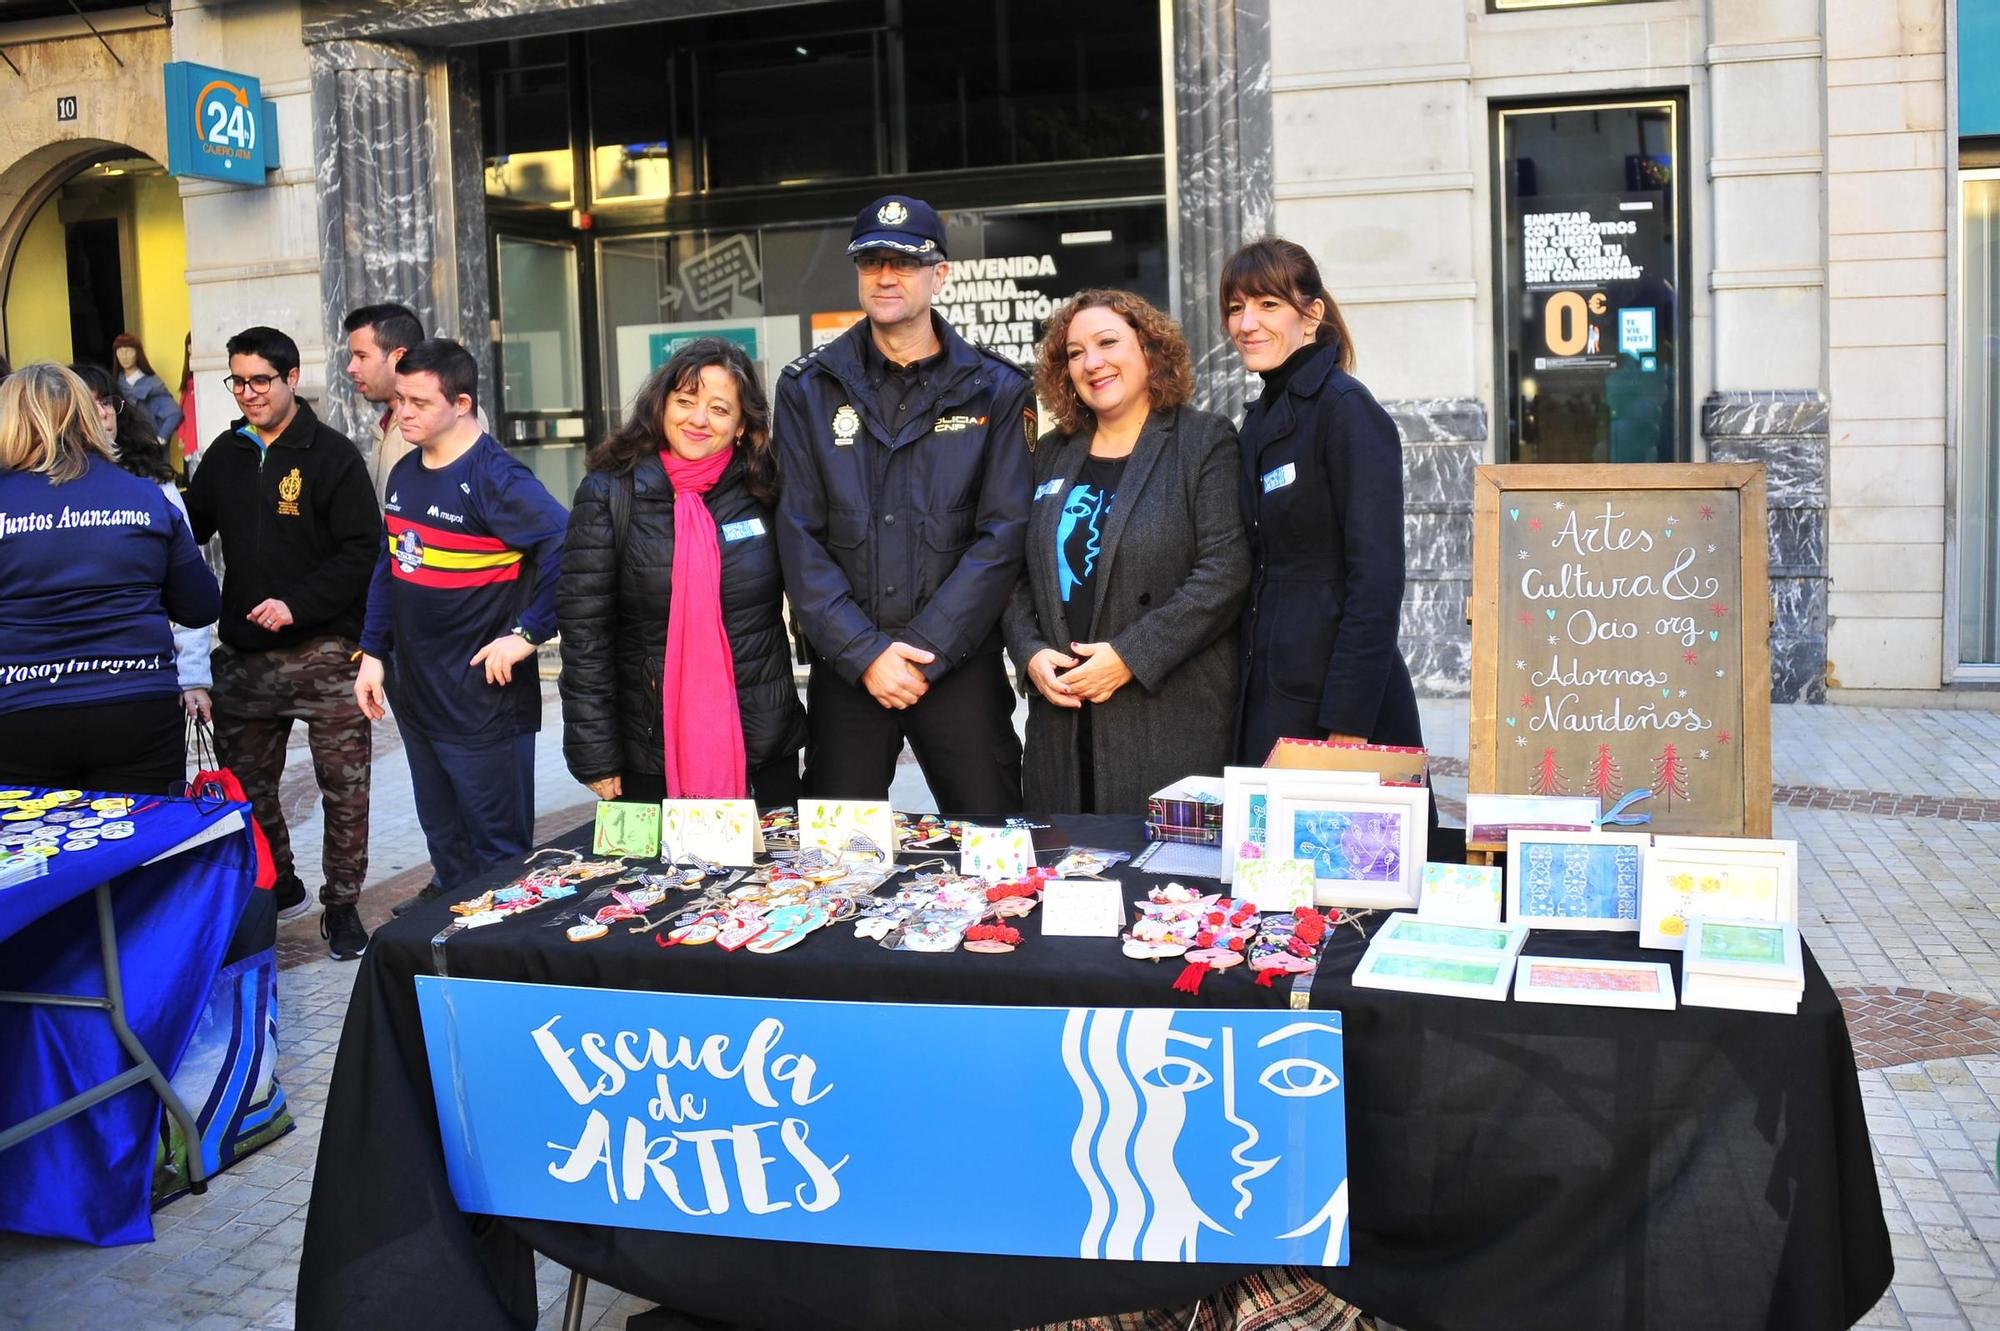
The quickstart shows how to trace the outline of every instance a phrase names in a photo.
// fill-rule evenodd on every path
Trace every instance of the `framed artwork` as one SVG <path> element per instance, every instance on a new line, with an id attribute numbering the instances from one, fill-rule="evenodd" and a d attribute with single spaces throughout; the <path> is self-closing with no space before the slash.
<path id="1" fill-rule="evenodd" d="M 801 798 L 798 808 L 800 850 L 823 849 L 841 856 L 893 864 L 897 847 L 893 808 L 889 802 Z"/>
<path id="2" fill-rule="evenodd" d="M 1716 919 L 1697 917 L 1690 925 L 1683 971 L 1696 971 L 1790 985 L 1803 983 L 1798 931 L 1795 924 Z"/>
<path id="3" fill-rule="evenodd" d="M 1465 804 L 1466 841 L 1487 844 L 1505 843 L 1511 830 L 1588 832 L 1596 829 L 1602 803 L 1597 796 L 1547 796 L 1468 793 Z"/>
<path id="4" fill-rule="evenodd" d="M 1459 923 L 1428 918 L 1421 915 L 1398 912 L 1389 916 L 1377 930 L 1371 943 L 1386 947 L 1409 947 L 1428 951 L 1463 953 L 1484 958 L 1515 955 L 1525 943 L 1529 929 L 1525 924 L 1487 926 Z"/>
<path id="5" fill-rule="evenodd" d="M 1313 862 L 1316 905 L 1360 909 L 1411 908 L 1419 903 L 1421 868 L 1426 858 L 1430 791 L 1424 786 L 1327 785 L 1314 774 L 1302 781 L 1293 773 L 1280 773 L 1268 791 L 1267 853 Z"/>
<path id="6" fill-rule="evenodd" d="M 1492 866 L 1428 863 L 1424 866 L 1418 912 L 1421 917 L 1477 924 L 1498 924 L 1503 920 L 1504 884 L 1501 869 Z"/>
<path id="7" fill-rule="evenodd" d="M 1684 950 L 1690 917 L 1705 917 L 1777 923 L 1797 921 L 1797 846 L 1795 841 L 1704 837 L 1658 836 L 1646 853 L 1640 900 L 1640 942 L 1643 947 Z"/>
<path id="8" fill-rule="evenodd" d="M 1483 958 L 1463 954 L 1371 945 L 1351 979 L 1356 986 L 1496 1001 L 1505 1001 L 1515 966 L 1515 955 Z"/>
<path id="9" fill-rule="evenodd" d="M 1268 812 L 1268 795 L 1271 778 L 1281 776 L 1289 782 L 1296 780 L 1317 781 L 1329 786 L 1379 785 L 1379 775 L 1371 771 L 1298 772 L 1259 767 L 1225 767 L 1221 839 L 1223 865 L 1221 882 L 1232 883 L 1236 861 L 1263 858 Z"/>
<path id="10" fill-rule="evenodd" d="M 652 858 L 660 854 L 661 812 L 658 804 L 602 800 L 596 807 L 591 852 L 598 856 L 625 858 Z"/>
<path id="11" fill-rule="evenodd" d="M 759 848 L 759 819 L 755 803 L 749 800 L 668 800 L 662 804 L 661 857 L 683 863 L 695 857 L 713 864 L 735 867 L 753 866 Z"/>
<path id="12" fill-rule="evenodd" d="M 1518 830 L 1508 832 L 1507 919 L 1543 928 L 1631 931 L 1638 929 L 1645 852 L 1652 839 L 1646 834 L 1535 832 Z"/>
<path id="13" fill-rule="evenodd" d="M 1664 963 L 1521 956 L 1517 960 L 1513 995 L 1517 1001 L 1561 1004 L 1672 1010 L 1676 1007 L 1671 967 Z"/>

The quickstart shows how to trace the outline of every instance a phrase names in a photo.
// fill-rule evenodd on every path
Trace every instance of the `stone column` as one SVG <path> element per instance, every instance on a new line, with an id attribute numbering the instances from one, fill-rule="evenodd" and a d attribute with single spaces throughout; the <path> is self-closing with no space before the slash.
<path id="1" fill-rule="evenodd" d="M 1399 641 L 1419 697 L 1463 697 L 1469 685 L 1470 639 L 1465 609 L 1471 592 L 1474 470 L 1482 460 L 1489 422 L 1483 404 L 1476 399 L 1384 400 L 1403 442 L 1406 569 Z"/>
<path id="2" fill-rule="evenodd" d="M 1198 404 L 1234 419 L 1241 416 L 1249 381 L 1222 329 L 1217 312 L 1215 282 L 1224 261 L 1240 245 L 1270 232 L 1273 227 L 1270 0 L 1175 0 L 1173 9 L 1179 248 L 1179 283 L 1182 322 L 1194 356 Z"/>
<path id="3" fill-rule="evenodd" d="M 1717 392 L 1703 404 L 1702 423 L 1712 462 L 1762 462 L 1766 468 L 1766 500 L 1770 531 L 1768 554 L 1772 604 L 1771 657 L 1773 702 L 1819 702 L 1826 699 L 1829 570 L 1828 561 L 1828 398 L 1815 390 Z"/>
<path id="4" fill-rule="evenodd" d="M 366 439 L 368 409 L 338 372 L 346 360 L 341 322 L 348 310 L 365 303 L 395 301 L 410 305 L 429 331 L 439 324 L 433 275 L 440 258 L 433 211 L 437 158 L 424 56 L 409 48 L 367 41 L 330 41 L 309 45 L 315 125 L 322 289 L 329 349 L 338 363 L 330 369 L 323 419 L 351 437 Z"/>

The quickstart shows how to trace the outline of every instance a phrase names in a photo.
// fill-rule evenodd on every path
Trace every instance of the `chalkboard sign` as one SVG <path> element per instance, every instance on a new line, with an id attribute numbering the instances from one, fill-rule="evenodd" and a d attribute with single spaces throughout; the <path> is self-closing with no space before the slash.
<path id="1" fill-rule="evenodd" d="M 1490 465 L 1478 468 L 1475 505 L 1470 791 L 1482 793 L 1597 795 L 1607 808 L 1634 789 L 1654 792 L 1634 809 L 1652 814 L 1651 832 L 1768 837 L 1770 828 L 1769 625 L 1764 477 L 1762 464 Z"/>

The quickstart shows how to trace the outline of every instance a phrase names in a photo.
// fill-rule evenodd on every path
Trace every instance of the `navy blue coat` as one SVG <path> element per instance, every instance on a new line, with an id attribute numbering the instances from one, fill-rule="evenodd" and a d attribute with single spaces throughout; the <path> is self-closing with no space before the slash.
<path id="1" fill-rule="evenodd" d="M 1263 764 L 1278 737 L 1323 739 L 1330 733 L 1358 734 L 1371 743 L 1421 745 L 1421 727 L 1412 682 L 1397 644 L 1405 567 L 1401 445 L 1394 424 L 1361 383 L 1337 368 L 1338 346 L 1328 343 L 1304 362 L 1271 402 L 1253 404 L 1240 431 L 1240 500 L 1251 548 L 1252 572 L 1240 639 L 1243 653 L 1235 751 L 1241 764 Z"/>
<path id="2" fill-rule="evenodd" d="M 900 429 L 885 421 L 865 373 L 862 347 L 871 330 L 865 321 L 784 369 L 775 395 L 773 431 L 783 479 L 777 518 L 778 547 L 797 625 L 814 653 L 852 684 L 897 639 L 937 654 L 923 672 L 933 682 L 980 651 L 1000 651 L 999 620 L 1021 571 L 1032 496 L 1031 446 L 1036 428 L 1033 389 L 1023 372 L 1002 357 L 970 345 L 933 314 L 945 358 L 910 392 Z"/>

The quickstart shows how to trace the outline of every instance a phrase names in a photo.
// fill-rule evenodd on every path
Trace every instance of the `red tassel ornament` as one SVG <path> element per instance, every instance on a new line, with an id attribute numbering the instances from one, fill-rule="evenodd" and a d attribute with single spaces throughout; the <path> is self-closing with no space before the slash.
<path id="1" fill-rule="evenodd" d="M 1212 968 L 1205 960 L 1188 963 L 1172 986 L 1174 990 L 1190 994 L 1198 994 L 1203 980 Z"/>

